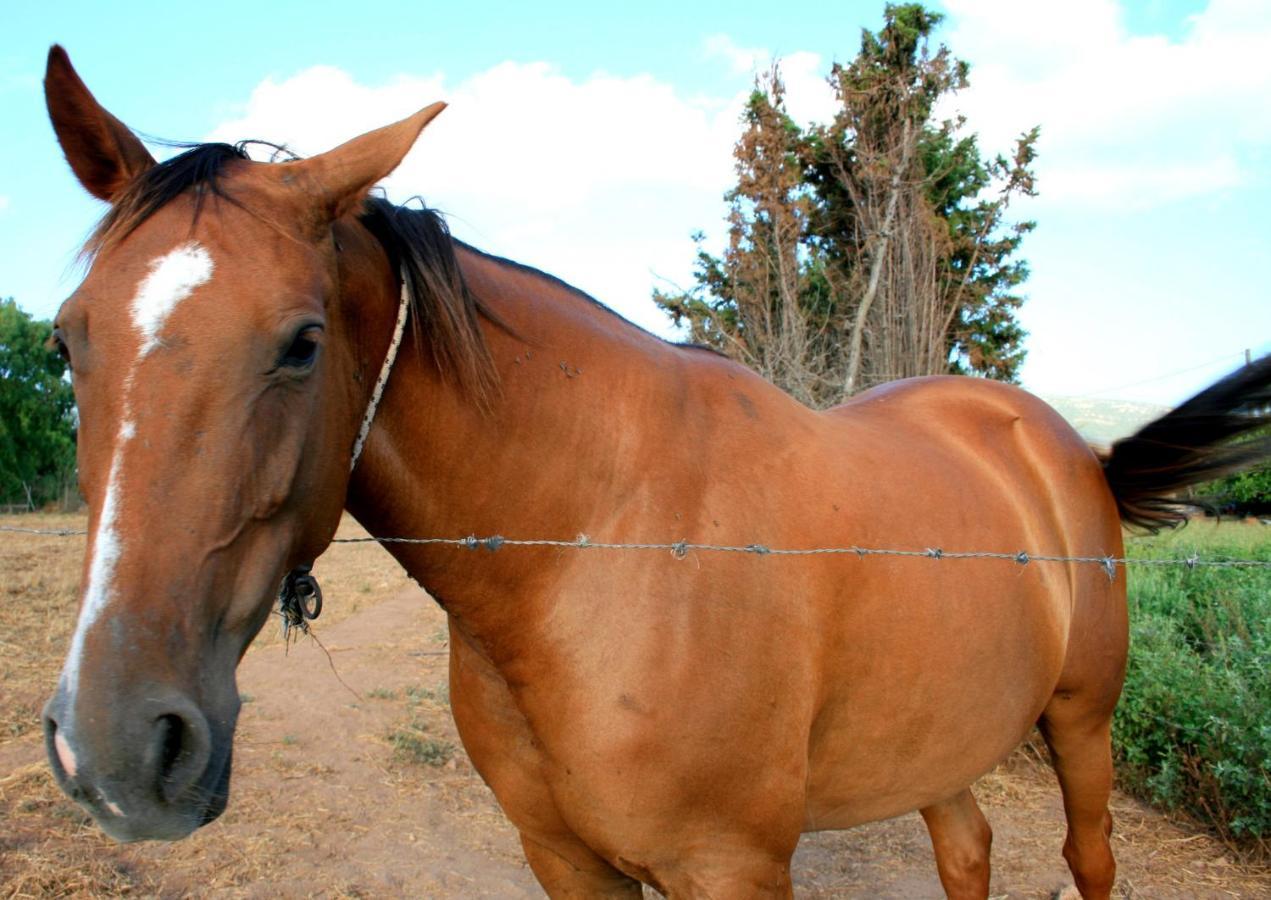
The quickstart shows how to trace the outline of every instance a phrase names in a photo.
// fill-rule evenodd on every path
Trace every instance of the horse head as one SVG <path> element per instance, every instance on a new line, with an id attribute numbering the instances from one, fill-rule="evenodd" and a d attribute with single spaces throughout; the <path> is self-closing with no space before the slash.
<path id="1" fill-rule="evenodd" d="M 391 329 L 371 335 L 382 319 L 356 308 L 359 297 L 396 295 L 396 271 L 370 233 L 355 220 L 371 187 L 395 168 L 442 103 L 316 157 L 280 164 L 256 163 L 228 145 L 203 145 L 158 164 L 128 128 L 96 102 L 58 46 L 49 55 L 45 86 L 49 113 L 66 158 L 84 188 L 111 206 L 86 248 L 89 274 L 56 315 L 54 341 L 70 362 L 80 418 L 78 461 L 81 488 L 91 508 L 79 619 L 55 694 L 43 713 L 47 747 L 57 781 L 116 839 L 179 838 L 217 817 L 227 804 L 233 734 L 240 703 L 235 681 L 236 664 L 268 617 L 281 575 L 321 553 L 335 531 L 346 496 L 352 448 Z"/>

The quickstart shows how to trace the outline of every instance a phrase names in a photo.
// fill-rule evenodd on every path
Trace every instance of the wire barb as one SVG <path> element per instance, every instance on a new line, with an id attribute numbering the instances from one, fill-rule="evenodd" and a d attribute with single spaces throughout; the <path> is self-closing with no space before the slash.
<path id="1" fill-rule="evenodd" d="M 1115 582 L 1116 572 L 1117 560 L 1110 556 L 1102 558 L 1102 563 L 1110 582 Z"/>

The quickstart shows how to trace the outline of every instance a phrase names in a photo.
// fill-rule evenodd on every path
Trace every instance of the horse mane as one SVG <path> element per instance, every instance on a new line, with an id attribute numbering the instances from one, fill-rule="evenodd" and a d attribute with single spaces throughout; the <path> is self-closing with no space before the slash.
<path id="1" fill-rule="evenodd" d="M 497 391 L 497 372 L 477 319 L 484 317 L 499 327 L 507 328 L 489 307 L 470 292 L 456 258 L 455 242 L 442 215 L 420 202 L 417 208 L 393 204 L 382 196 L 369 195 L 359 215 L 360 222 L 374 235 L 388 255 L 393 268 L 405 277 L 415 338 L 429 348 L 441 375 L 485 408 Z M 225 189 L 222 179 L 229 165 L 251 161 L 246 148 L 253 143 L 273 147 L 275 154 L 297 159 L 282 147 L 262 141 L 242 141 L 235 144 L 219 143 L 197 144 L 138 175 L 115 199 L 82 248 L 80 257 L 89 261 L 125 238 L 168 203 L 188 191 L 195 192 L 192 228 L 210 195 L 250 212 L 256 214 Z"/>
<path id="2" fill-rule="evenodd" d="M 160 209 L 188 190 L 195 190 L 194 222 L 198 218 L 208 194 L 242 206 L 222 188 L 221 177 L 227 165 L 234 161 L 250 161 L 246 148 L 255 141 L 243 141 L 236 144 L 212 143 L 191 145 L 183 152 L 150 168 L 135 178 L 112 199 L 110 208 L 96 226 L 81 250 L 81 258 L 90 261 L 99 254 L 121 242 Z"/>
<path id="3" fill-rule="evenodd" d="M 511 329 L 480 299 L 470 291 L 455 255 L 455 241 L 442 214 L 423 205 L 422 198 L 417 207 L 394 204 L 382 196 L 371 195 L 367 197 L 359 221 L 377 238 L 386 251 L 394 268 L 402 271 L 410 296 L 412 325 L 417 339 L 426 341 L 440 373 L 484 407 L 495 397 L 498 384 L 494 362 L 478 322 L 480 316 L 506 331 Z"/>

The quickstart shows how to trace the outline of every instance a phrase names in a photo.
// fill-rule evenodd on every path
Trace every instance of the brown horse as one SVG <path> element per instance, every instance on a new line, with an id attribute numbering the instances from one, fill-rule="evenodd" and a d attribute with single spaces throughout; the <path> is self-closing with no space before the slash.
<path id="1" fill-rule="evenodd" d="M 131 132 L 99 105 L 55 46 L 45 76 L 48 108 L 71 169 L 110 209 L 88 246 L 92 269 L 57 317 L 55 340 L 71 360 L 81 419 L 78 468 L 92 510 L 81 614 L 45 724 L 50 761 L 59 782 L 117 839 L 179 838 L 215 818 L 227 804 L 239 658 L 268 617 L 280 577 L 325 549 L 345 507 L 378 536 L 487 535 L 812 546 L 940 547 L 1120 556 L 1122 516 L 1150 524 L 1168 520 L 1163 494 L 1233 462 L 1215 444 L 1263 419 L 1230 414 L 1268 390 L 1267 361 L 1201 395 L 1101 461 L 1049 407 L 1016 388 L 968 378 L 924 378 L 875 389 L 830 412 L 814 413 L 724 357 L 650 337 L 563 282 L 451 240 L 437 214 L 368 198 L 368 190 L 397 166 L 441 103 L 309 160 L 264 165 L 225 145 L 201 145 L 158 165 Z M 1085 897 L 1108 897 L 1112 882 L 1109 724 L 1122 682 L 1127 636 L 1124 572 L 1081 563 L 704 553 L 675 554 L 523 547 L 478 555 L 446 546 L 392 544 L 390 550 L 449 613 L 452 710 L 468 754 L 518 829 L 532 870 L 551 896 L 639 896 L 642 881 L 673 897 L 789 896 L 791 855 L 802 831 L 842 828 L 919 809 L 929 826 L 942 883 L 952 897 L 987 895 L 990 831 L 968 788 L 1039 723 L 1054 755 L 1069 827 L 1063 852 Z M 411 321 L 359 461 L 351 456 L 399 315 L 403 295 Z"/>

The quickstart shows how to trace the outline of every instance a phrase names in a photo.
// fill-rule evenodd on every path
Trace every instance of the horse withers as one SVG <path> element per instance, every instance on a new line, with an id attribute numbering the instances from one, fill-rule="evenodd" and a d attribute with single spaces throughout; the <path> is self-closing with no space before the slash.
<path id="1" fill-rule="evenodd" d="M 44 716 L 49 758 L 59 783 L 116 839 L 178 838 L 213 820 L 227 804 L 238 699 L 235 666 L 269 614 L 281 576 L 313 560 L 329 543 L 344 508 L 377 536 L 488 535 L 793 547 L 959 547 L 1075 556 L 1121 556 L 1121 519 L 1158 526 L 1178 515 L 1166 495 L 1238 462 L 1220 443 L 1265 421 L 1241 410 L 1268 397 L 1268 359 L 1214 387 L 1100 458 L 1046 405 L 1016 388 L 969 378 L 924 378 L 880 387 L 828 412 L 812 412 L 732 361 L 649 336 L 559 280 L 453 241 L 438 215 L 367 195 L 399 163 L 441 103 L 312 158 L 266 165 L 225 144 L 198 145 L 162 163 L 94 99 L 57 46 L 50 52 L 45 93 L 57 137 L 77 178 L 110 208 L 88 244 L 89 274 L 58 313 L 54 340 L 70 360 L 80 413 L 79 474 L 91 510 L 81 609 L 63 673 Z M 1084 897 L 1108 897 L 1112 884 L 1109 727 L 1124 675 L 1127 633 L 1124 571 L 1084 563 L 834 555 L 608 552 L 525 546 L 476 555 L 443 545 L 389 544 L 391 552 L 449 613 L 451 705 L 466 750 L 517 829 L 533 872 L 551 896 L 639 896 L 642 881 L 673 897 L 789 896 L 791 855 L 803 831 L 842 828 L 919 809 L 929 827 L 942 883 L 951 897 L 987 896 L 990 830 L 969 789 L 1038 723 L 1053 753 L 1069 826 L 1063 850 Z M 410 317 L 398 350 L 393 336 L 401 311 Z"/>

